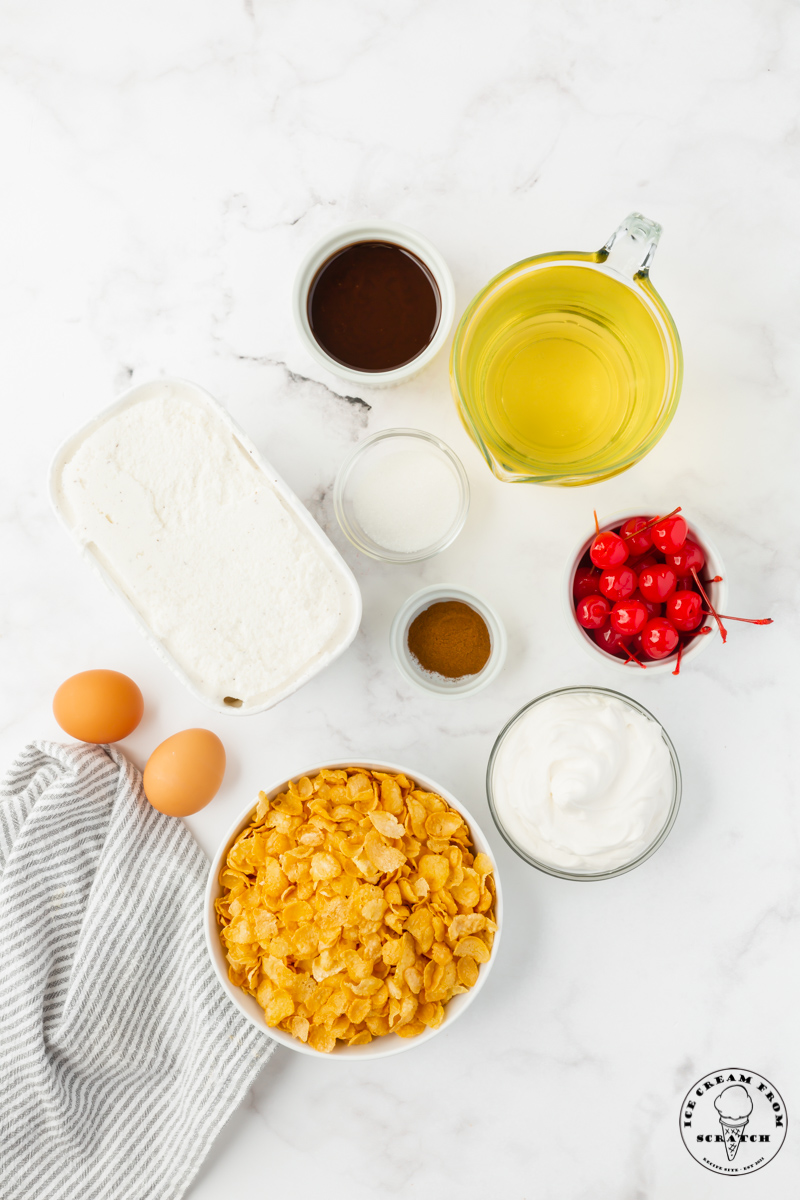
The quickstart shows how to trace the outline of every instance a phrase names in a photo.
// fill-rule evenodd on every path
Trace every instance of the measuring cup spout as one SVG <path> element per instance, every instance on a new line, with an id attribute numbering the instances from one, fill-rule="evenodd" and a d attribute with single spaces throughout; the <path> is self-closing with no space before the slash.
<path id="1" fill-rule="evenodd" d="M 662 226 L 639 213 L 635 212 L 628 215 L 602 248 L 604 266 L 612 270 L 627 279 L 648 275 L 649 271 L 662 230 Z"/>

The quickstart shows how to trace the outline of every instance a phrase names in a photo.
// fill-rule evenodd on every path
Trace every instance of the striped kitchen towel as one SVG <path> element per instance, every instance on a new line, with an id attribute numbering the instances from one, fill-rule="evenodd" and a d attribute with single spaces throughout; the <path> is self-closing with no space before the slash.
<path id="1" fill-rule="evenodd" d="M 224 994 L 212 971 L 203 937 L 203 898 L 208 862 L 183 822 L 155 811 L 144 798 L 140 774 L 115 747 L 34 742 L 21 753 L 0 787 L 0 1194 L 4 1200 L 168 1200 L 182 1196 L 213 1141 L 275 1045 L 244 1020 Z"/>

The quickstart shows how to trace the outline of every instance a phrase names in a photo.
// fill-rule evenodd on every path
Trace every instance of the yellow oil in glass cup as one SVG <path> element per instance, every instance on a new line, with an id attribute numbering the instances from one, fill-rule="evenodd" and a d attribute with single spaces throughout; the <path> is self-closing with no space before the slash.
<path id="1" fill-rule="evenodd" d="M 649 269 L 662 227 L 638 214 L 631 214 L 601 250 L 593 253 L 559 252 L 526 259 L 498 275 L 472 300 L 457 329 L 451 356 L 451 386 L 461 418 L 495 475 L 502 480 L 567 485 L 591 483 L 618 474 L 642 458 L 662 436 L 677 408 L 682 379 L 682 357 L 679 336 L 669 313 L 649 279 Z"/>

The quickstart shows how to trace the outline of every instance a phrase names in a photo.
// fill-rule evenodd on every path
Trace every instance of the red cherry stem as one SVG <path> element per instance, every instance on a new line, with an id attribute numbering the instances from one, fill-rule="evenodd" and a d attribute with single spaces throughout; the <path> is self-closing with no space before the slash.
<path id="1" fill-rule="evenodd" d="M 707 604 L 710 611 L 717 623 L 721 636 L 723 644 L 727 641 L 727 632 L 709 597 L 700 581 L 696 568 L 692 567 L 691 573 L 701 593 Z"/>
<path id="2" fill-rule="evenodd" d="M 722 619 L 732 621 L 736 621 L 746 623 L 751 623 L 757 625 L 767 625 L 773 623 L 773 618 L 759 619 L 740 618 L 720 613 L 718 619 Z M 710 615 L 706 613 L 705 615 Z"/>
<path id="3" fill-rule="evenodd" d="M 684 646 L 684 642 L 682 640 L 679 644 L 676 665 L 675 669 L 672 673 L 676 676 L 680 674 L 680 669 L 682 654 Z"/>
<path id="4" fill-rule="evenodd" d="M 596 528 L 596 535 L 599 535 L 600 531 L 599 522 L 596 510 L 593 510 L 593 514 Z"/>
<path id="5" fill-rule="evenodd" d="M 691 636 L 684 642 L 682 639 L 679 645 L 676 666 L 675 670 L 671 673 L 674 675 L 679 675 L 683 650 L 685 646 L 689 644 L 694 637 L 710 634 L 712 631 L 710 626 L 705 626 L 691 632 Z"/>
<path id="6" fill-rule="evenodd" d="M 643 669 L 646 669 L 646 665 L 639 660 L 636 655 L 631 652 L 623 643 L 622 648 L 627 655 L 629 662 L 634 662 L 638 665 Z"/>
<path id="7" fill-rule="evenodd" d="M 649 521 L 642 527 L 624 536 L 622 540 L 627 540 L 638 535 L 662 521 L 667 519 L 675 515 L 681 511 L 681 506 L 677 506 L 674 510 L 663 517 L 658 516 Z"/>

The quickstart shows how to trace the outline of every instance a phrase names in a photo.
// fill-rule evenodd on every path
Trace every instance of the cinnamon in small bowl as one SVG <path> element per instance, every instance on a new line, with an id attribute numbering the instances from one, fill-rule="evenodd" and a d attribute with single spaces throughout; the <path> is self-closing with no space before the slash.
<path id="1" fill-rule="evenodd" d="M 483 600 L 462 588 L 437 585 L 418 592 L 403 605 L 394 620 L 391 632 L 391 647 L 396 664 L 406 679 L 426 691 L 451 696 L 471 694 L 481 689 L 494 679 L 502 668 L 506 653 L 506 635 L 501 621 L 493 609 Z"/>
<path id="2" fill-rule="evenodd" d="M 408 649 L 422 670 L 451 679 L 460 679 L 478 674 L 485 666 L 491 654 L 491 640 L 487 623 L 478 611 L 460 600 L 439 600 L 419 612 L 409 626 L 407 636 Z"/>

